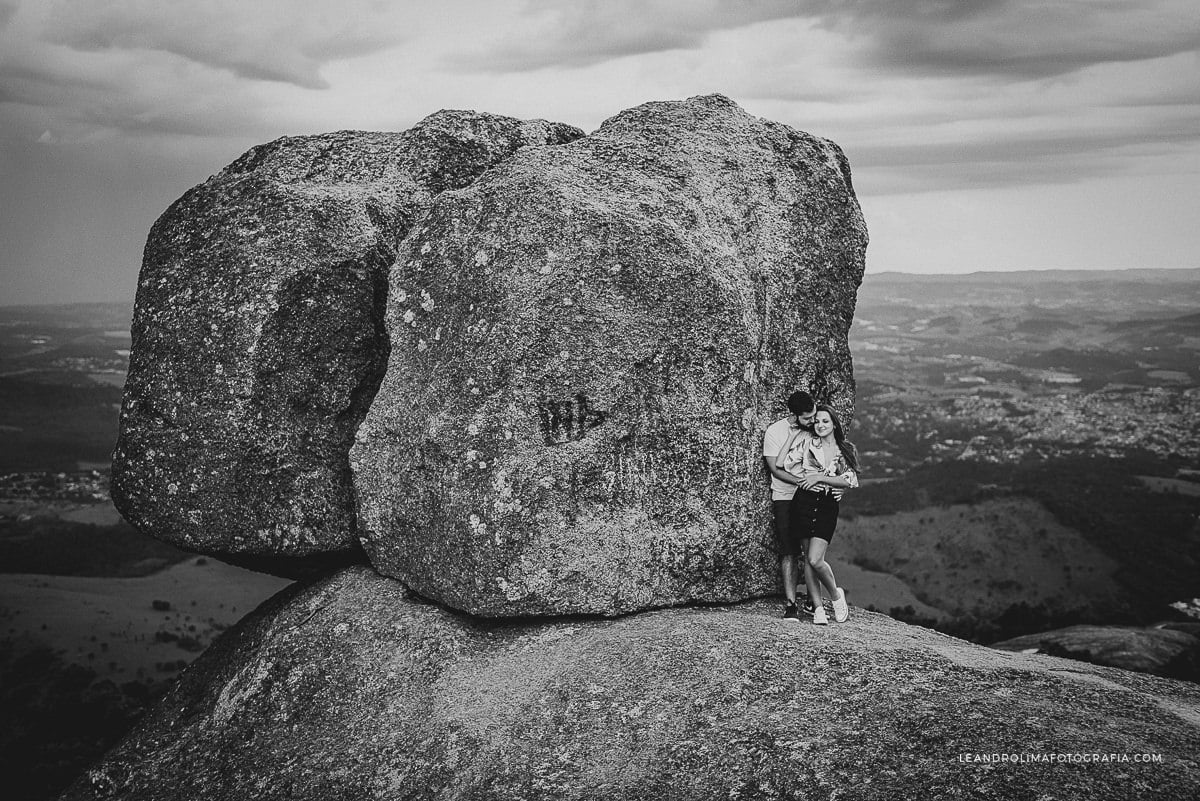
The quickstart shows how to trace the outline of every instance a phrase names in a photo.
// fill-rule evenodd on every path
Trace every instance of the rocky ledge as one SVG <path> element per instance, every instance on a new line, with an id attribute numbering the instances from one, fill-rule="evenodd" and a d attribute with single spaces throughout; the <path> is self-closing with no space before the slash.
<path id="1" fill-rule="evenodd" d="M 1042 656 L 995 651 L 857 609 L 846 624 L 819 627 L 780 619 L 773 603 L 664 609 L 622 617 L 485 622 L 416 599 L 398 582 L 356 566 L 319 582 L 285 590 L 229 631 L 191 667 L 136 731 L 69 789 L 63 799 L 442 799 L 994 798 L 1110 799 L 1200 797 L 1200 688 L 1185 683 Z M 1002 755 L 1049 761 L 978 762 Z M 1134 762 L 1142 754 L 1161 755 L 1161 762 Z"/>

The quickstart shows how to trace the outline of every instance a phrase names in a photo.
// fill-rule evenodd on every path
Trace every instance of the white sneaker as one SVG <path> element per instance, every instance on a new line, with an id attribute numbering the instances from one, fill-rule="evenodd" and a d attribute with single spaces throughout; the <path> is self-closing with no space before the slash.
<path id="1" fill-rule="evenodd" d="M 828 625 L 828 619 L 824 606 L 818 606 L 814 609 L 813 616 L 813 623 L 817 625 Z"/>
<path id="2" fill-rule="evenodd" d="M 832 606 L 834 614 L 834 620 L 839 623 L 846 622 L 849 617 L 849 611 L 844 590 L 838 586 L 838 596 L 832 600 Z"/>

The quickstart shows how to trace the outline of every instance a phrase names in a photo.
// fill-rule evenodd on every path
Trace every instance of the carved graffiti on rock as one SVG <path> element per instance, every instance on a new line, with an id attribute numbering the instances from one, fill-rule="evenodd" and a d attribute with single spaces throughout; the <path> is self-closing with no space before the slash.
<path id="1" fill-rule="evenodd" d="M 591 409 L 586 396 L 577 393 L 572 400 L 560 401 L 548 399 L 539 404 L 540 427 L 547 445 L 555 445 L 583 438 L 588 431 L 604 423 L 608 416 L 605 412 Z"/>

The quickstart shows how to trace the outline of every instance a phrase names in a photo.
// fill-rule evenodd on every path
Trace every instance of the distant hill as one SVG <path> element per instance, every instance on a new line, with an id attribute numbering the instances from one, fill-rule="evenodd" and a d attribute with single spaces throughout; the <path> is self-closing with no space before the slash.
<path id="1" fill-rule="evenodd" d="M 1200 530 L 1197 526 L 1200 454 L 1200 269 L 1180 270 L 1058 271 L 948 275 L 867 274 L 861 287 L 850 337 L 858 391 L 850 435 L 861 451 L 866 479 L 882 478 L 848 497 L 838 558 L 898 580 L 928 609 L 868 598 L 860 585 L 846 584 L 852 599 L 981 642 L 1080 623 L 1149 624 L 1172 614 L 1172 604 L 1200 595 Z"/>
<path id="2" fill-rule="evenodd" d="M 858 295 L 860 307 L 889 302 L 899 302 L 914 308 L 933 308 L 965 303 L 1006 308 L 1020 307 L 1092 309 L 1096 311 L 1155 312 L 1165 315 L 1196 310 L 1200 305 L 1200 269 L 1132 269 L 1128 270 L 1059 270 L 969 273 L 960 275 L 924 275 L 889 272 L 866 274 Z"/>
<path id="3" fill-rule="evenodd" d="M 130 348 L 131 303 L 95 303 L 36 306 L 0 306 L 0 472 L 49 470 L 56 471 L 107 467 L 116 438 L 118 415 Z"/>
<path id="4" fill-rule="evenodd" d="M 1056 269 L 1004 271 L 979 271 L 955 274 L 936 273 L 924 274 L 889 271 L 867 274 L 867 280 L 879 279 L 903 281 L 909 283 L 943 284 L 948 283 L 983 283 L 1020 284 L 1090 281 L 1136 281 L 1185 283 L 1200 282 L 1200 268 L 1179 269 L 1131 268 L 1116 270 Z"/>
<path id="5" fill-rule="evenodd" d="M 1179 334 L 1183 335 L 1200 336 L 1200 313 L 1191 313 L 1163 320 L 1134 320 L 1115 323 L 1108 326 L 1108 330 L 1115 332 L 1129 332 L 1136 331 Z"/>

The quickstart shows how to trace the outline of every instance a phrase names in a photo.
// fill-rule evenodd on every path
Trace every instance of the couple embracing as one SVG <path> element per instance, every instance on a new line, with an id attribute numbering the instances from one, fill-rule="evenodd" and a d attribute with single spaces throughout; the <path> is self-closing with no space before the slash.
<path id="1" fill-rule="evenodd" d="M 823 625 L 829 623 L 823 600 L 831 602 L 835 621 L 844 622 L 850 616 L 844 590 L 838 586 L 833 572 L 825 556 L 836 527 L 841 497 L 845 490 L 857 487 L 858 458 L 856 448 L 845 439 L 839 417 L 829 406 L 816 403 L 808 393 L 798 390 L 788 400 L 789 416 L 770 425 L 764 434 L 763 457 L 771 476 L 772 502 L 785 597 L 785 618 L 798 619 L 800 615 L 796 597 L 798 558 L 802 567 L 809 600 L 804 612 L 812 614 L 814 624 Z"/>

